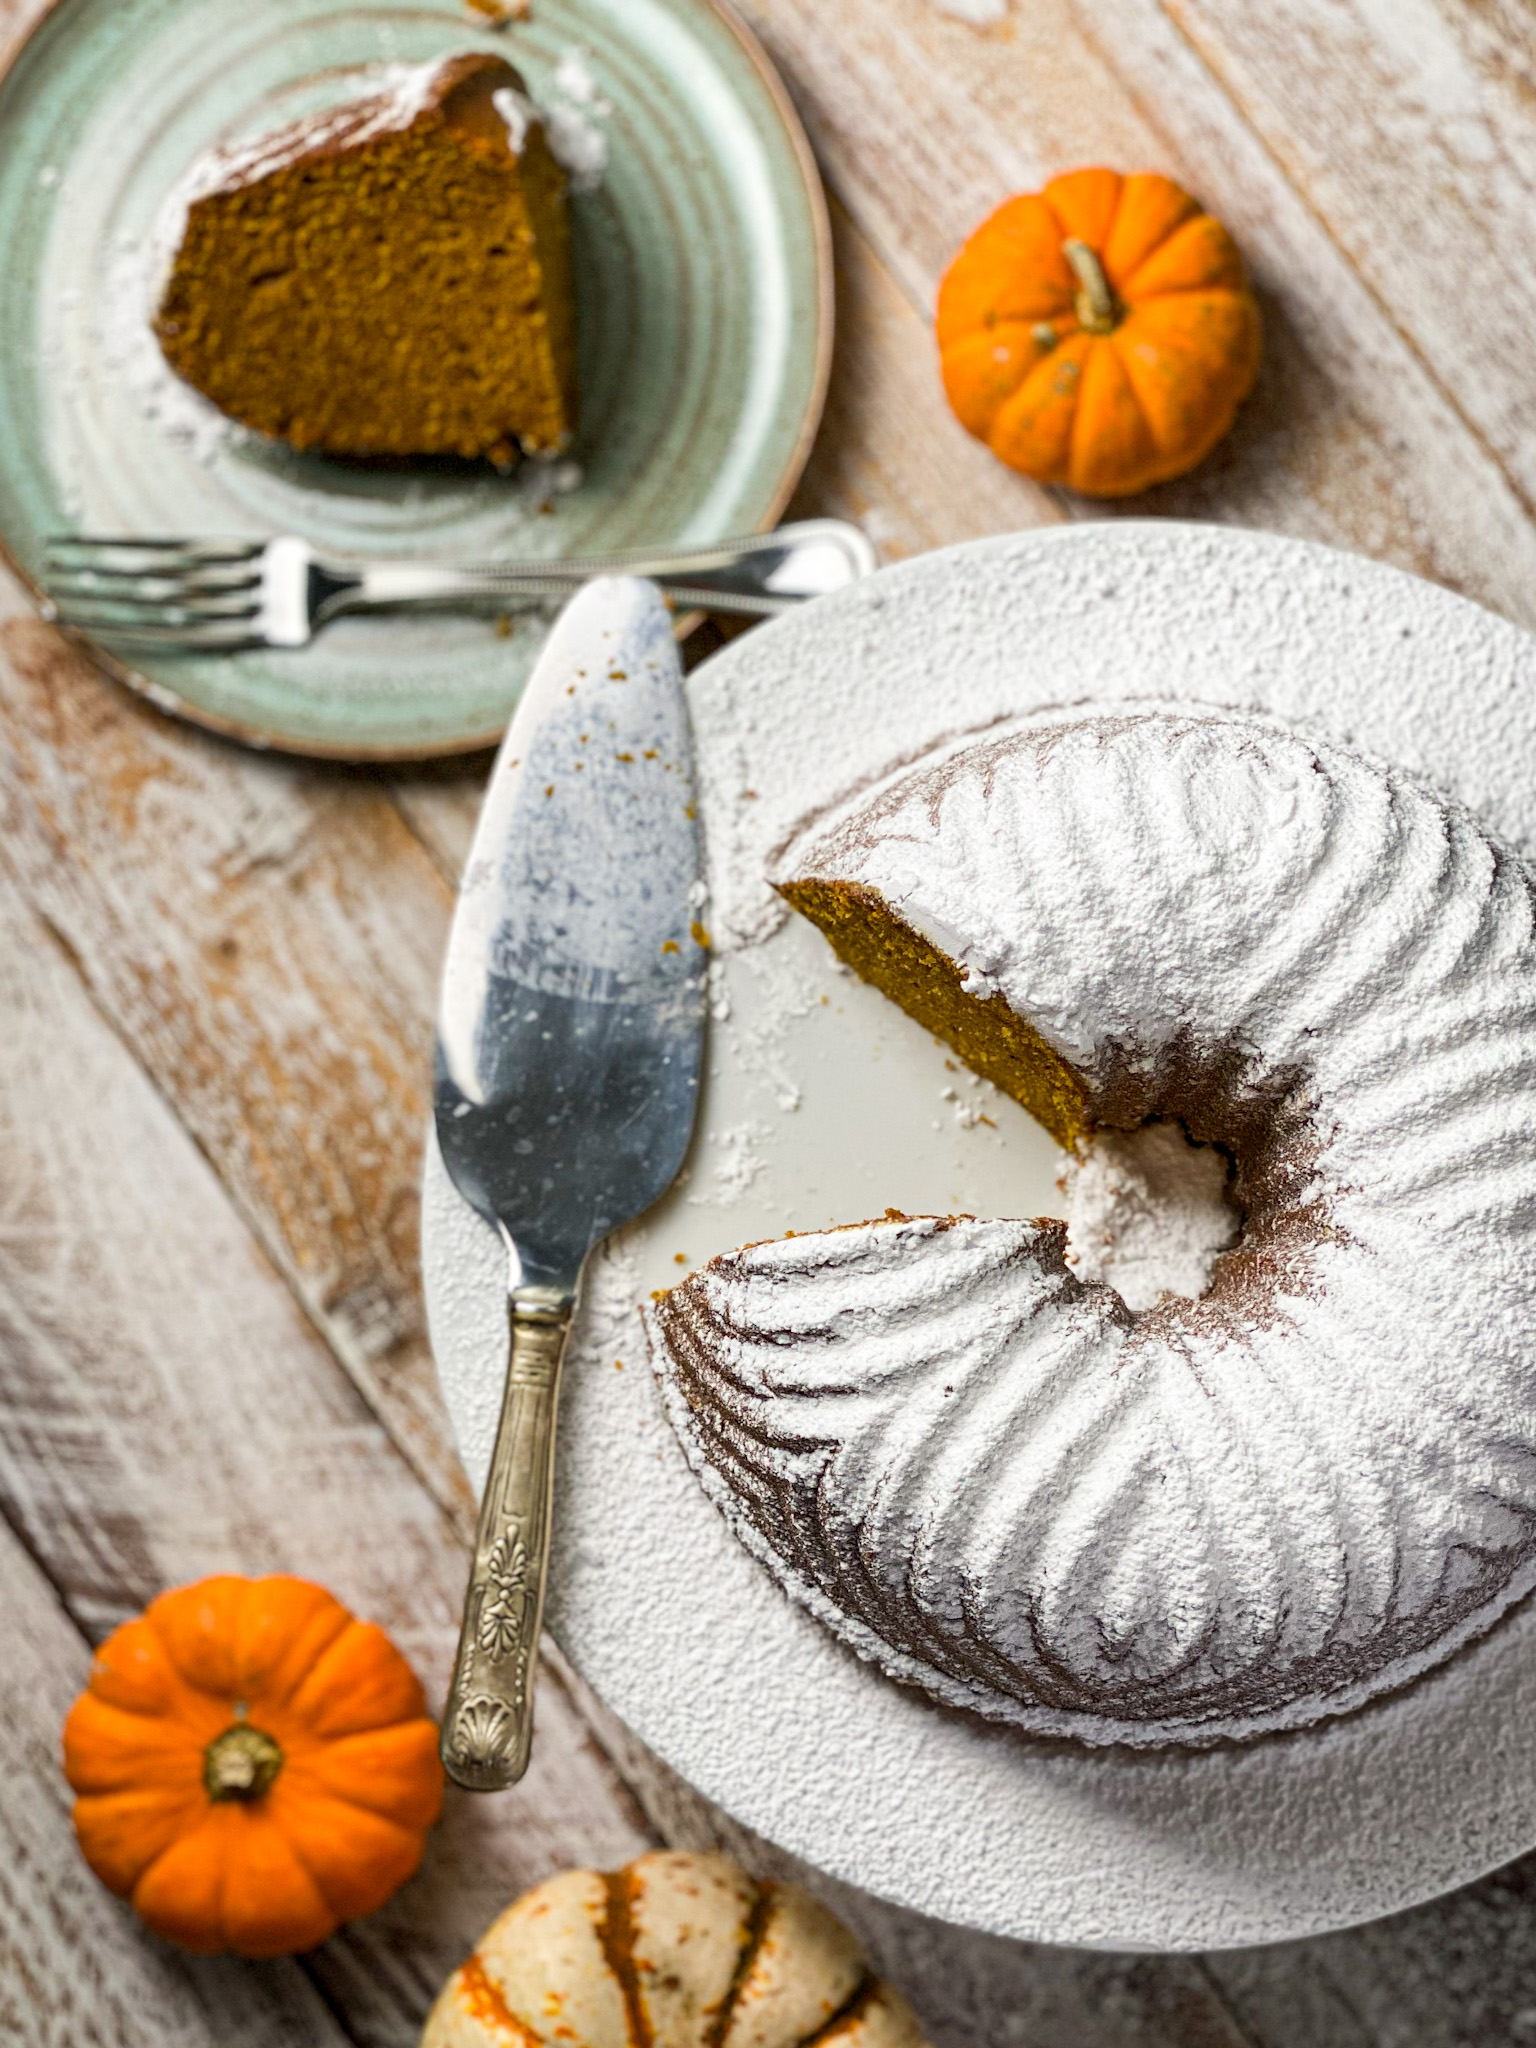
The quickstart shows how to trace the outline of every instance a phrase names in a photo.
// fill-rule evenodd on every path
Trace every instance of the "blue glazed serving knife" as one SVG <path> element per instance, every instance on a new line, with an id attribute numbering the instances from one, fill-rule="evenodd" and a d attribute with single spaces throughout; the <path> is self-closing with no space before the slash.
<path id="1" fill-rule="evenodd" d="M 435 1051 L 435 1122 L 442 1157 L 461 1194 L 501 1232 L 509 1255 L 511 1349 L 499 1431 L 482 1503 L 455 1671 L 442 1725 L 442 1757 L 449 1775 L 468 1789 L 500 1790 L 526 1771 L 551 1519 L 554 1433 L 562 1355 L 588 1251 L 662 1195 L 679 1171 L 694 1122 L 703 1043 L 706 962 L 698 919 L 700 860 L 683 681 L 667 612 L 654 585 L 629 576 L 589 583 L 562 613 L 542 653 L 493 768 L 451 929 Z"/>

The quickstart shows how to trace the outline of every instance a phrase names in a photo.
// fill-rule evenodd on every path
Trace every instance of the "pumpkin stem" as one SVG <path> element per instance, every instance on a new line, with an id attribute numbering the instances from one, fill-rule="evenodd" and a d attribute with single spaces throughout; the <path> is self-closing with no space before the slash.
<path id="1" fill-rule="evenodd" d="M 205 1750 L 203 1775 L 206 1789 L 211 1800 L 251 1802 L 266 1795 L 284 1763 L 283 1751 L 273 1738 L 247 1723 L 237 1722 L 210 1743 Z"/>
<path id="2" fill-rule="evenodd" d="M 1109 334 L 1117 326 L 1120 314 L 1098 256 L 1087 244 L 1077 238 L 1067 238 L 1062 245 L 1062 251 L 1078 280 L 1080 288 L 1075 299 L 1075 310 L 1082 328 L 1096 334 Z"/>

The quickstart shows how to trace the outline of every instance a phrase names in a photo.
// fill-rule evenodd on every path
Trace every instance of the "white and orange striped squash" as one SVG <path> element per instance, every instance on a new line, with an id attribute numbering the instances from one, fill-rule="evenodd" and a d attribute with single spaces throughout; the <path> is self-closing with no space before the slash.
<path id="1" fill-rule="evenodd" d="M 610 1874 L 578 1869 L 556 1876 L 522 1896 L 492 1924 L 469 1959 L 450 1977 L 426 2023 L 420 2048 L 812 2048 L 927 2048 L 918 2022 L 899 1992 L 872 1974 L 856 1938 L 822 1905 L 798 1886 L 757 1881 L 721 1856 L 658 1851 Z"/>

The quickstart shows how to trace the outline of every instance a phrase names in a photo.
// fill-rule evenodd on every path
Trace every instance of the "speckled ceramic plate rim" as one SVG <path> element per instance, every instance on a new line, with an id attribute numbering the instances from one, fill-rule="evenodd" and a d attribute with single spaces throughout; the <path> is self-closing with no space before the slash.
<path id="1" fill-rule="evenodd" d="M 815 245 L 817 317 L 814 361 L 810 390 L 798 434 L 758 529 L 766 532 L 779 519 L 802 474 L 822 418 L 829 383 L 834 330 L 835 296 L 830 218 L 814 152 L 783 81 L 757 36 L 726 0 L 699 0 L 734 37 L 776 109 L 800 172 Z M 360 762 L 427 760 L 477 752 L 497 744 L 505 722 L 471 735 L 432 745 L 298 744 L 237 720 L 225 719 L 130 666 L 83 632 L 62 629 L 102 672 L 170 715 L 254 748 L 310 758 Z M 30 43 L 72 0 L 52 0 L 0 62 L 0 90 Z M 20 564 L 0 531 L 0 560 L 47 619 L 50 609 L 46 592 Z M 694 612 L 679 620 L 679 629 L 686 634 L 702 615 Z"/>
<path id="2" fill-rule="evenodd" d="M 1526 1602 L 1481 1640 L 1405 1691 L 1304 1733 L 1215 1750 L 1145 1756 L 1031 1743 L 938 1707 L 853 1658 L 749 1557 L 695 1484 L 663 1419 L 627 1453 L 588 1446 L 610 1412 L 629 1431 L 656 1391 L 639 1359 L 646 1397 L 604 1371 L 612 1328 L 580 1333 L 562 1477 L 590 1475 L 591 1489 L 556 1530 L 571 1549 L 552 1564 L 552 1624 L 568 1655 L 644 1741 L 737 1819 L 832 1874 L 920 1913 L 1018 1938 L 1092 1947 L 1180 1950 L 1243 1946 L 1316 1934 L 1402 1910 L 1473 1880 L 1536 1844 L 1536 1603 Z M 879 661 L 881 598 L 914 592 L 952 605 L 1018 570 L 1011 628 L 1029 634 L 1028 580 L 1076 565 L 1078 601 L 1121 583 L 1139 548 L 1166 590 L 1201 549 L 1218 566 L 1207 595 L 1231 594 L 1246 560 L 1274 577 L 1334 583 L 1316 608 L 1320 673 L 1295 687 L 1331 707 L 1321 723 L 1351 743 L 1370 745 L 1371 696 L 1443 674 L 1425 640 L 1459 647 L 1469 669 L 1464 695 L 1441 693 L 1413 744 L 1451 765 L 1443 780 L 1487 797 L 1501 829 L 1536 848 L 1536 800 L 1521 794 L 1536 756 L 1536 639 L 1436 585 L 1318 545 L 1232 529 L 1127 523 L 1050 530 L 970 544 L 899 566 L 717 655 L 689 680 L 697 703 L 718 663 L 754 664 L 761 687 L 807 688 L 807 640 L 835 607 L 868 623 L 867 656 Z M 424 1282 L 440 1379 L 472 1471 L 483 1468 L 505 1341 L 499 1256 L 485 1227 L 452 1191 L 430 1141 L 423 1213 Z M 638 1547 L 654 1568 L 675 1552 L 692 1563 L 686 1593 L 669 1595 L 664 1631 L 635 1618 L 646 1578 L 594 1567 L 637 1515 L 655 1526 Z M 1214 702 L 1245 703 L 1244 632 L 1234 625 L 1231 694 L 1212 687 L 1214 654 L 1197 648 L 1199 675 L 1176 693 Z M 1270 646 L 1251 657 L 1255 678 L 1307 658 L 1271 620 Z M 1092 695 L 1092 683 L 1075 677 L 1064 696 Z M 745 1678 L 739 1662 L 750 1640 L 757 1660 Z M 659 1211 L 634 1226 L 643 1245 Z"/>

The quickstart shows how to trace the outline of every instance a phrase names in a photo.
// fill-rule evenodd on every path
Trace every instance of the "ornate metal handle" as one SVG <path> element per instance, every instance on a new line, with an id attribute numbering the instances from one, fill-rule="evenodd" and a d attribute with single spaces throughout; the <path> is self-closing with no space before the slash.
<path id="1" fill-rule="evenodd" d="M 483 1498 L 455 1668 L 442 1726 L 441 1757 L 449 1775 L 468 1790 L 489 1791 L 508 1788 L 527 1771 L 532 1733 L 532 1701 L 545 1587 L 552 1503 L 553 1453 L 561 1361 L 574 1305 L 552 1289 L 519 1288 L 511 1297 L 511 1351 L 498 1434 Z"/>

